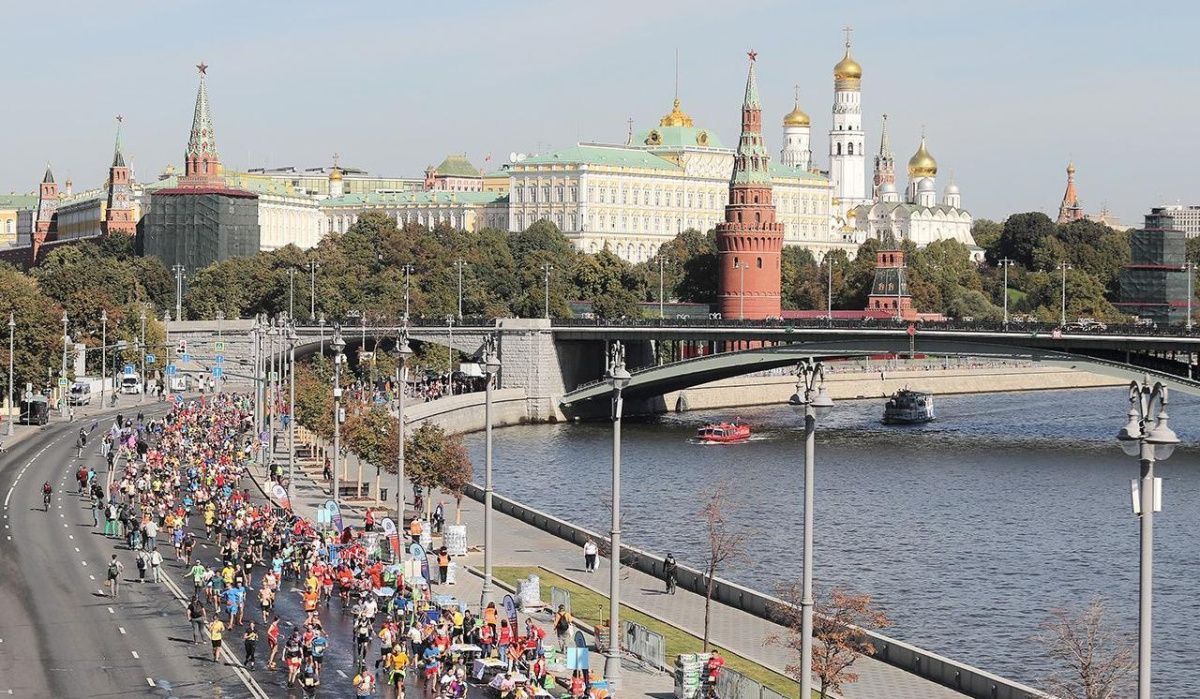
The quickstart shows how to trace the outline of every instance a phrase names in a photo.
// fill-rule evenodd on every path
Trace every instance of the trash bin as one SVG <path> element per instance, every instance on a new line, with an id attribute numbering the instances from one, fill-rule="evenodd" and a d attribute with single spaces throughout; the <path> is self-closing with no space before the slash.
<path id="1" fill-rule="evenodd" d="M 388 488 L 382 486 L 379 490 L 379 498 L 382 502 L 386 503 L 388 500 Z"/>

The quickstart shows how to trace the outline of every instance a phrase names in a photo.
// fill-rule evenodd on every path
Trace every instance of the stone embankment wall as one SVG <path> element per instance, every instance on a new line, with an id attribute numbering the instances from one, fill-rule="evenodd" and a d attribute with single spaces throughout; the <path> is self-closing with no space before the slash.
<path id="1" fill-rule="evenodd" d="M 1069 369 L 1032 366 L 984 367 L 940 369 L 932 366 L 928 369 L 906 370 L 878 369 L 831 372 L 826 374 L 826 385 L 833 400 L 885 398 L 904 387 L 942 395 L 1097 387 L 1126 385 L 1127 381 L 1107 376 Z M 795 377 L 788 375 L 751 375 L 725 379 L 665 395 L 665 405 L 675 412 L 755 406 L 786 403 L 795 390 Z"/>

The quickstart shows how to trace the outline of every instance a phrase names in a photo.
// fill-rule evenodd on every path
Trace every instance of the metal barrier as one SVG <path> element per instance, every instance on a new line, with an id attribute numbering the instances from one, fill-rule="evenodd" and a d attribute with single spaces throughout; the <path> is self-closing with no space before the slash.
<path id="1" fill-rule="evenodd" d="M 624 620 L 622 620 L 622 647 L 636 657 L 660 670 L 668 670 L 666 662 L 666 646 L 664 637 L 656 632 L 651 631 L 642 625 Z"/>
<path id="2" fill-rule="evenodd" d="M 722 699 L 764 699 L 763 694 L 764 687 L 758 682 L 742 675 L 726 667 L 721 670 L 717 679 L 717 695 Z"/>
<path id="3" fill-rule="evenodd" d="M 572 613 L 571 599 L 571 595 L 569 591 L 557 587 L 551 586 L 550 590 L 551 594 L 551 607 L 553 612 L 557 612 L 560 606 L 564 607 L 568 613 Z"/>

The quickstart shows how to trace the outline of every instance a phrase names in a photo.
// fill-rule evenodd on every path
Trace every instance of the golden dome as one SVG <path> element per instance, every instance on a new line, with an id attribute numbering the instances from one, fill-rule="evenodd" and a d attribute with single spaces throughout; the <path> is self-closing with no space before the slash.
<path id="1" fill-rule="evenodd" d="M 331 170 L 329 174 L 329 180 L 334 181 L 340 181 L 344 178 L 342 172 L 339 167 L 335 165 Z"/>
<path id="2" fill-rule="evenodd" d="M 860 80 L 862 76 L 862 66 L 850 56 L 850 47 L 847 43 L 845 54 L 842 60 L 835 65 L 833 71 L 835 79 L 840 80 Z"/>
<path id="3" fill-rule="evenodd" d="M 660 119 L 660 127 L 694 127 L 694 120 L 680 109 L 680 101 L 677 96 L 674 100 L 672 111 Z"/>
<path id="4" fill-rule="evenodd" d="M 920 145 L 917 151 L 910 159 L 908 163 L 908 173 L 910 178 L 929 177 L 934 177 L 937 173 L 937 162 L 927 149 L 925 139 L 923 136 Z"/>
<path id="5" fill-rule="evenodd" d="M 793 110 L 786 115 L 783 120 L 784 127 L 793 126 L 801 126 L 806 127 L 810 126 L 810 116 L 801 109 L 797 102 Z"/>

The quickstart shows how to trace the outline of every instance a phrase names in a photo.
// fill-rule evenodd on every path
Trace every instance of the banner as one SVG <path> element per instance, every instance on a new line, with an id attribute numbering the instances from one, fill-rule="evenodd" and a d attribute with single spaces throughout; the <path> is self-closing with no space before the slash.
<path id="1" fill-rule="evenodd" d="M 291 508 L 286 489 L 280 483 L 274 483 L 272 490 L 272 494 L 275 500 L 280 503 L 280 505 L 286 508 Z"/>
<path id="2" fill-rule="evenodd" d="M 382 530 L 388 541 L 392 555 L 398 559 L 400 554 L 400 541 L 395 523 L 391 518 L 386 517 L 381 521 Z"/>
<path id="3" fill-rule="evenodd" d="M 510 594 L 506 594 L 503 598 L 502 602 L 509 621 L 510 628 L 517 629 L 517 608 L 514 599 Z"/>
<path id="4" fill-rule="evenodd" d="M 342 513 L 340 512 L 340 508 L 336 502 L 332 500 L 328 500 L 325 504 L 325 508 L 329 513 L 330 521 L 336 531 L 340 534 L 344 529 Z"/>

